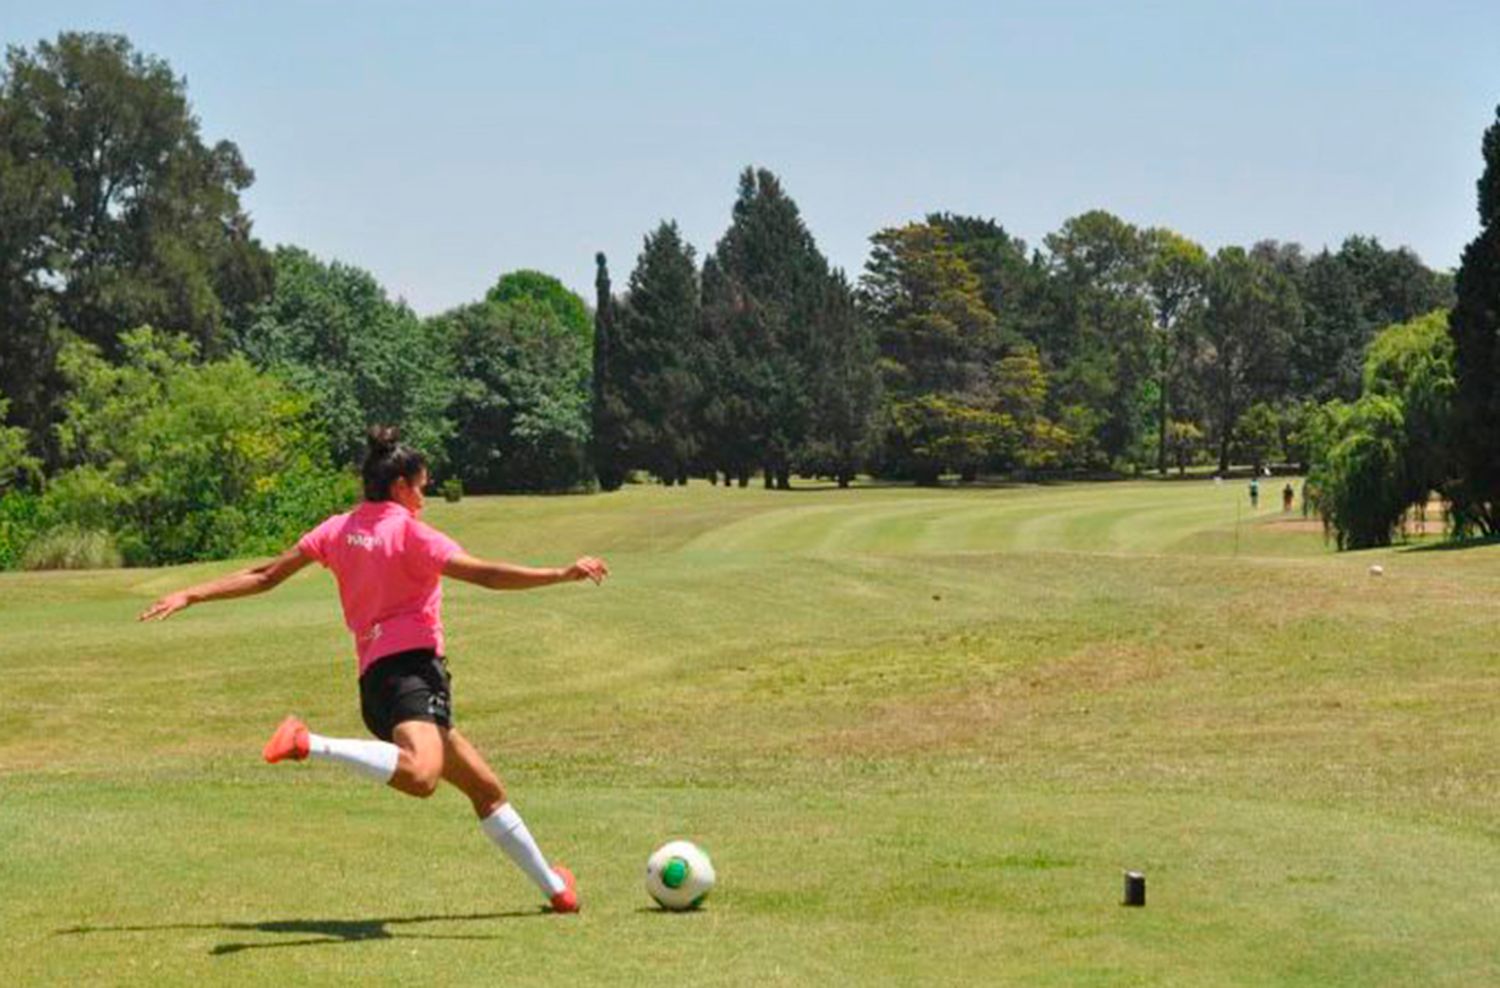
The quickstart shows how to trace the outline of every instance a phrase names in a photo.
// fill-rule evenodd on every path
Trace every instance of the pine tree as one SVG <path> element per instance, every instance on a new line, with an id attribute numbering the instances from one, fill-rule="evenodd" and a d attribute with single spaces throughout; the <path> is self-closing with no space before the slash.
<path id="1" fill-rule="evenodd" d="M 983 401 L 988 386 L 988 367 L 1000 353 L 996 317 L 983 300 L 981 283 L 941 226 L 913 223 L 880 231 L 871 237 L 873 249 L 860 285 L 863 304 L 878 328 L 881 355 L 884 359 L 886 389 L 894 396 L 909 397 L 924 394 L 943 394 Z"/>
<path id="2" fill-rule="evenodd" d="M 692 415 L 700 388 L 695 344 L 699 320 L 700 291 L 693 249 L 683 239 L 675 222 L 664 222 L 646 238 L 630 280 L 626 316 L 615 326 L 614 351 L 630 371 L 628 379 L 622 379 L 623 403 L 627 410 L 631 465 L 646 468 L 667 484 L 685 483 L 699 446 Z"/>
<path id="3" fill-rule="evenodd" d="M 694 413 L 695 433 L 700 437 L 699 468 L 713 477 L 722 471 L 726 488 L 736 479 L 740 487 L 747 487 L 760 444 L 753 416 L 754 392 L 750 382 L 747 363 L 741 360 L 736 340 L 750 336 L 736 327 L 739 322 L 747 318 L 745 307 L 739 303 L 736 291 L 721 271 L 713 254 L 705 258 L 701 282 L 701 299 L 698 341 L 700 392 Z"/>
<path id="4" fill-rule="evenodd" d="M 609 491 L 617 490 L 625 480 L 623 429 L 625 410 L 620 400 L 613 350 L 613 342 L 617 317 L 616 305 L 612 294 L 606 256 L 601 252 L 596 254 L 596 302 L 592 365 L 591 440 L 590 451 L 595 474 L 602 490 Z"/>
<path id="5" fill-rule="evenodd" d="M 835 476 L 840 487 L 847 487 L 872 449 L 874 419 L 880 402 L 879 351 L 873 328 L 856 305 L 854 293 L 842 271 L 835 271 L 826 284 L 822 307 L 817 320 L 819 331 L 811 342 L 813 409 L 811 432 L 802 455 L 804 471 Z"/>
<path id="6" fill-rule="evenodd" d="M 765 472 L 768 486 L 788 487 L 792 462 L 808 436 L 813 414 L 810 383 L 811 347 L 830 269 L 802 220 L 796 206 L 771 171 L 748 168 L 742 173 L 731 224 L 712 255 L 715 277 L 705 281 L 703 302 L 709 337 L 722 337 L 721 358 L 733 351 L 732 365 L 719 364 L 719 386 L 728 388 L 724 406 L 743 413 L 725 420 L 718 442 L 726 443 L 737 474 L 746 471 L 745 452 L 751 449 Z"/>
<path id="7" fill-rule="evenodd" d="M 1455 458 L 1460 479 L 1453 489 L 1455 514 L 1461 530 L 1476 528 L 1487 534 L 1500 533 L 1500 106 L 1495 121 L 1486 131 L 1481 145 L 1486 167 L 1477 185 L 1481 232 L 1465 249 L 1456 280 L 1456 303 L 1448 323 L 1454 343 L 1457 392 L 1455 399 Z"/>

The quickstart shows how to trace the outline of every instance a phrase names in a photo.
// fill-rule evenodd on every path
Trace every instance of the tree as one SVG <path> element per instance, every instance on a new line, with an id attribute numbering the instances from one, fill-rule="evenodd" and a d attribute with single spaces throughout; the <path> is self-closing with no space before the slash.
<path id="1" fill-rule="evenodd" d="M 1153 346 L 1158 396 L 1157 421 L 1157 465 L 1159 474 L 1166 474 L 1169 450 L 1168 432 L 1170 427 L 1173 396 L 1179 394 L 1179 385 L 1189 361 L 1204 297 L 1209 266 L 1208 255 L 1201 246 L 1168 229 L 1155 227 L 1145 233 L 1148 249 L 1145 284 L 1153 315 Z"/>
<path id="2" fill-rule="evenodd" d="M 519 270 L 503 274 L 486 294 L 486 301 L 507 304 L 527 299 L 551 311 L 561 323 L 575 333 L 585 342 L 591 341 L 594 327 L 584 302 L 578 295 L 567 288 L 556 277 L 534 270 Z"/>
<path id="3" fill-rule="evenodd" d="M 982 465 L 1008 447 L 1020 444 L 1015 423 L 1000 414 L 938 394 L 928 394 L 892 401 L 886 410 L 887 428 L 885 455 L 897 470 L 914 478 L 917 484 L 925 486 L 935 485 L 945 470 L 958 470 L 965 480 L 972 480 Z"/>
<path id="4" fill-rule="evenodd" d="M 1349 409 L 1330 449 L 1314 468 L 1307 482 L 1316 491 L 1317 503 L 1326 529 L 1334 533 L 1339 550 L 1389 545 L 1399 528 L 1407 506 L 1402 473 L 1402 447 L 1404 427 L 1399 401 L 1382 396 L 1366 395 Z"/>
<path id="5" fill-rule="evenodd" d="M 1195 423 L 1189 421 L 1173 420 L 1168 425 L 1165 440 L 1165 445 L 1172 460 L 1179 470 L 1179 475 L 1185 475 L 1186 468 L 1196 456 L 1204 438 L 1202 431 Z"/>
<path id="6" fill-rule="evenodd" d="M 1444 490 L 1449 486 L 1454 394 L 1456 390 L 1453 341 L 1448 333 L 1448 310 L 1438 310 L 1421 317 L 1386 328 L 1371 341 L 1364 367 L 1364 394 L 1391 398 L 1399 403 L 1403 424 L 1401 459 L 1402 493 L 1409 504 L 1424 507 L 1432 490 Z"/>
<path id="7" fill-rule="evenodd" d="M 1459 482 L 1453 485 L 1454 509 L 1461 530 L 1473 528 L 1488 534 L 1500 533 L 1500 106 L 1495 119 L 1483 136 L 1482 149 L 1485 166 L 1478 183 L 1479 234 L 1466 246 L 1456 278 L 1456 301 L 1448 323 L 1455 348 L 1454 449 Z"/>
<path id="8" fill-rule="evenodd" d="M 1000 425 L 1001 441 L 997 447 L 993 466 L 1003 471 L 1019 466 L 1028 469 L 1049 469 L 1064 465 L 1072 448 L 1073 438 L 1069 432 L 1055 423 L 1045 413 L 1050 387 L 1037 348 L 1029 343 L 1018 343 L 997 363 L 993 371 L 994 402 L 992 408 L 1001 416 Z"/>
<path id="9" fill-rule="evenodd" d="M 943 470 L 954 469 L 971 481 L 985 464 L 1016 445 L 1004 431 L 1015 427 L 994 410 L 996 399 L 992 370 L 1001 353 L 997 318 L 984 301 L 980 282 L 942 227 L 924 222 L 877 231 L 861 282 L 860 302 L 877 331 L 884 389 L 887 395 L 884 468 L 915 477 L 920 484 L 934 484 Z"/>
<path id="10" fill-rule="evenodd" d="M 1449 279 L 1428 269 L 1414 252 L 1405 247 L 1386 250 L 1375 237 L 1352 236 L 1345 239 L 1337 256 L 1350 271 L 1359 287 L 1361 312 L 1369 331 L 1366 338 L 1382 327 L 1408 321 L 1425 313 L 1452 305 L 1452 285 Z"/>
<path id="11" fill-rule="evenodd" d="M 883 229 L 871 237 L 873 248 L 861 281 L 860 300 L 878 331 L 885 389 L 894 396 L 915 396 L 925 394 L 963 395 L 976 402 L 986 398 L 988 368 L 1000 353 L 996 315 L 985 305 L 979 280 L 940 226 L 912 223 L 903 227 Z"/>
<path id="12" fill-rule="evenodd" d="M 1408 507 L 1424 508 L 1432 491 L 1450 489 L 1448 452 L 1454 390 L 1453 345 L 1447 331 L 1447 313 L 1443 310 L 1385 329 L 1371 342 L 1364 369 L 1364 395 L 1351 407 L 1334 402 L 1313 426 L 1315 461 L 1309 482 L 1317 490 L 1319 510 L 1329 531 L 1335 533 L 1340 548 L 1359 548 L 1388 544 L 1400 527 Z"/>
<path id="13" fill-rule="evenodd" d="M 1362 356 L 1368 333 L 1359 280 L 1349 264 L 1339 255 L 1324 250 L 1310 260 L 1303 271 L 1298 291 L 1303 300 L 1304 330 L 1293 338 L 1290 355 L 1290 390 L 1293 395 L 1319 402 L 1337 399 L 1352 401 L 1359 395 Z"/>
<path id="14" fill-rule="evenodd" d="M 701 438 L 700 466 L 712 475 L 723 472 L 726 488 L 734 477 L 745 488 L 763 447 L 764 420 L 758 409 L 759 396 L 766 386 L 762 382 L 764 348 L 755 313 L 731 279 L 723 273 L 714 255 L 705 258 L 701 279 L 702 297 L 698 343 L 704 386 L 695 412 L 696 432 Z"/>
<path id="15" fill-rule="evenodd" d="M 1292 341 L 1290 390 L 1294 397 L 1323 401 L 1336 396 L 1350 401 L 1359 394 L 1361 369 L 1365 348 L 1377 332 L 1389 325 L 1406 322 L 1432 310 L 1452 305 L 1452 280 L 1425 267 L 1415 253 L 1404 247 L 1388 251 L 1374 237 L 1352 236 L 1345 239 L 1336 254 L 1325 250 L 1309 260 L 1303 260 L 1286 271 L 1296 281 L 1304 309 L 1304 330 Z"/>
<path id="16" fill-rule="evenodd" d="M 392 302 L 374 277 L 362 269 L 337 262 L 325 263 L 299 247 L 278 247 L 274 256 L 276 276 L 273 294 L 257 307 L 239 345 L 256 366 L 279 373 L 299 390 L 314 397 L 313 413 L 337 462 L 356 465 L 364 454 L 366 429 L 373 423 L 400 423 L 406 440 L 427 453 L 441 470 L 444 448 L 453 427 L 446 413 L 453 396 L 452 357 L 403 301 Z"/>
<path id="17" fill-rule="evenodd" d="M 270 288 L 270 262 L 253 238 L 238 196 L 254 179 L 234 143 L 204 144 L 186 97 L 186 84 L 160 59 L 137 53 L 123 36 L 68 32 L 31 50 L 9 48 L 0 78 L 0 359 L 0 388 L 16 400 L 15 416 L 44 444 L 58 413 L 57 359 L 61 326 L 95 344 L 106 356 L 117 354 L 122 330 L 146 323 L 169 327 L 192 338 L 203 357 L 225 353 L 232 329 Z"/>
<path id="18" fill-rule="evenodd" d="M 995 220 L 947 213 L 934 213 L 927 216 L 925 224 L 940 229 L 979 281 L 983 301 L 997 319 L 998 336 L 1002 346 L 1011 346 L 1024 340 L 1037 341 L 1039 323 L 1045 316 L 1046 270 L 1029 258 L 1026 241 L 1011 235 Z"/>
<path id="19" fill-rule="evenodd" d="M 1050 324 L 1040 344 L 1053 369 L 1054 392 L 1057 403 L 1084 411 L 1079 420 L 1088 420 L 1092 441 L 1106 460 L 1140 456 L 1138 447 L 1158 404 L 1151 357 L 1152 316 L 1144 288 L 1149 243 L 1138 228 L 1104 211 L 1095 210 L 1067 220 L 1061 230 L 1044 238 L 1056 301 Z"/>
<path id="20" fill-rule="evenodd" d="M 1260 402 L 1251 406 L 1241 415 L 1234 431 L 1234 450 L 1241 462 L 1248 462 L 1258 476 L 1266 463 L 1282 453 L 1280 418 L 1275 407 L 1270 402 Z"/>
<path id="21" fill-rule="evenodd" d="M 280 380 L 258 371 L 241 355 L 199 364 L 193 341 L 143 327 L 121 335 L 119 364 L 108 362 L 95 345 L 75 339 L 60 356 L 60 368 L 70 387 L 58 433 L 66 469 L 50 481 L 45 498 L 58 521 L 78 528 L 112 532 L 130 563 L 154 565 L 280 551 L 319 519 L 348 506 L 358 492 L 351 475 L 334 471 L 310 415 L 311 402 Z"/>
<path id="22" fill-rule="evenodd" d="M 700 387 L 695 343 L 700 319 L 700 290 L 693 248 L 683 238 L 675 222 L 664 222 L 646 237 L 629 283 L 628 300 L 611 342 L 625 417 L 626 446 L 631 466 L 644 467 L 668 484 L 686 483 L 690 466 L 697 456 L 700 442 L 693 417 Z"/>
<path id="23" fill-rule="evenodd" d="M 455 428 L 447 448 L 449 467 L 469 489 L 484 492 L 507 490 L 567 490 L 587 483 L 590 415 L 590 355 L 586 343 L 552 306 L 528 297 L 506 302 L 482 301 L 433 318 L 431 329 L 443 343 L 453 363 L 456 393 L 450 411 Z"/>
<path id="24" fill-rule="evenodd" d="M 41 466 L 38 460 L 28 454 L 28 444 L 26 432 L 23 428 L 0 426 L 0 495 L 13 486 L 39 478 Z M 0 424 L 4 421 L 9 404 L 9 400 L 0 395 Z"/>
<path id="25" fill-rule="evenodd" d="M 590 452 L 592 467 L 602 491 L 615 491 L 622 485 L 628 472 L 624 434 L 628 411 L 622 400 L 622 382 L 617 379 L 617 364 L 614 347 L 618 308 L 612 293 L 606 256 L 601 252 L 596 254 L 596 301 L 592 356 L 591 393 L 591 429 Z"/>
<path id="26" fill-rule="evenodd" d="M 1300 326 L 1300 309 L 1292 282 L 1265 260 L 1255 258 L 1239 247 L 1226 247 L 1215 255 L 1208 278 L 1199 370 L 1219 451 L 1218 470 L 1227 473 L 1239 418 L 1254 401 L 1274 398 L 1285 382 L 1288 345 Z"/>
<path id="27" fill-rule="evenodd" d="M 872 451 L 875 417 L 880 406 L 881 384 L 879 376 L 878 347 L 872 327 L 858 307 L 852 289 L 842 272 L 837 270 L 826 284 L 823 305 L 818 316 L 820 331 L 812 341 L 811 377 L 813 413 L 810 435 L 800 456 L 805 472 L 833 475 L 840 487 L 847 487 Z"/>
<path id="28" fill-rule="evenodd" d="M 792 461 L 806 440 L 812 419 L 810 372 L 811 341 L 820 330 L 817 320 L 830 271 L 795 203 L 784 191 L 778 178 L 768 170 L 747 168 L 742 172 L 731 224 L 706 263 L 703 291 L 704 333 L 721 362 L 733 354 L 732 364 L 719 363 L 712 372 L 730 392 L 717 407 L 736 411 L 719 422 L 715 438 L 740 474 L 749 468 L 746 457 L 756 457 L 766 471 L 766 483 L 788 488 Z"/>

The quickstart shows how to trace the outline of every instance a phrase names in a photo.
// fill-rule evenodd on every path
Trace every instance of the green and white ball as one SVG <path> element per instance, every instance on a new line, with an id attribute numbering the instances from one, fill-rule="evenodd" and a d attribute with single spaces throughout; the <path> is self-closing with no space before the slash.
<path id="1" fill-rule="evenodd" d="M 701 848 L 689 841 L 679 840 L 662 845 L 648 859 L 646 873 L 646 891 L 657 903 L 667 910 L 679 911 L 697 908 L 713 888 L 716 880 L 714 868 L 708 856 Z"/>

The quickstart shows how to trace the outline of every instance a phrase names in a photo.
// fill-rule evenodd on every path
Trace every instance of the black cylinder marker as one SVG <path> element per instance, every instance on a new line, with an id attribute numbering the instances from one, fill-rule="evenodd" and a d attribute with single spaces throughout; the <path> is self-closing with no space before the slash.
<path id="1" fill-rule="evenodd" d="M 1124 877 L 1124 899 L 1122 904 L 1126 906 L 1133 906 L 1144 907 L 1146 900 L 1146 889 L 1145 876 L 1142 872 L 1127 871 Z"/>

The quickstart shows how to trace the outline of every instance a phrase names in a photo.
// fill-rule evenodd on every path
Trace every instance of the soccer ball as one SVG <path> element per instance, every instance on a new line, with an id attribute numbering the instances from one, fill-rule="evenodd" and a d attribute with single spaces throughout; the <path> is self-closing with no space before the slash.
<path id="1" fill-rule="evenodd" d="M 714 886 L 716 878 L 713 866 L 707 854 L 695 844 L 684 840 L 676 840 L 660 846 L 648 859 L 646 871 L 646 891 L 657 903 L 667 910 L 678 911 L 697 908 Z"/>

